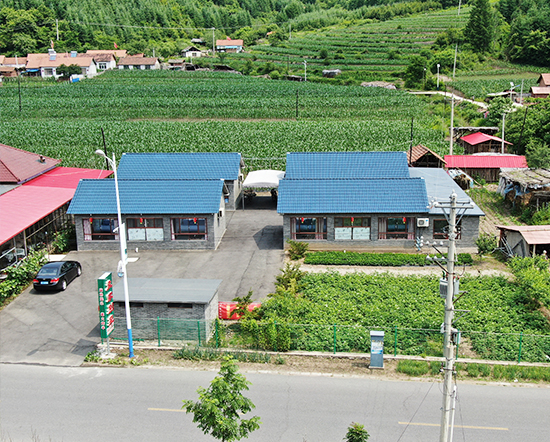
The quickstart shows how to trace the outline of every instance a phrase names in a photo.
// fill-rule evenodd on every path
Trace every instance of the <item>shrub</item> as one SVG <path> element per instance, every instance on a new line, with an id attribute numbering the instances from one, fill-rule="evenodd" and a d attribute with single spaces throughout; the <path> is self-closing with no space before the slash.
<path id="1" fill-rule="evenodd" d="M 427 374 L 430 370 L 429 369 L 428 362 L 422 361 L 403 360 L 398 362 L 396 371 L 412 376 L 419 376 Z"/>
<path id="2" fill-rule="evenodd" d="M 481 233 L 475 242 L 478 249 L 478 253 L 481 257 L 481 255 L 490 253 L 494 251 L 497 247 L 497 240 L 496 235 L 489 233 Z"/>
<path id="3" fill-rule="evenodd" d="M 30 252 L 26 258 L 16 266 L 9 267 L 5 272 L 7 277 L 0 284 L 0 304 L 3 304 L 5 300 L 20 293 L 32 280 L 40 268 L 46 261 L 44 251 L 36 251 L 34 252 Z"/>
<path id="4" fill-rule="evenodd" d="M 466 369 L 468 376 L 473 377 L 480 377 L 478 376 L 486 377 L 490 376 L 491 372 L 491 366 L 486 364 L 482 364 L 472 363 L 467 365 Z"/>
<path id="5" fill-rule="evenodd" d="M 289 250 L 288 248 L 289 255 L 292 260 L 298 260 L 304 258 L 309 247 L 309 244 L 304 242 L 300 242 L 291 240 L 286 241 L 289 245 Z"/>

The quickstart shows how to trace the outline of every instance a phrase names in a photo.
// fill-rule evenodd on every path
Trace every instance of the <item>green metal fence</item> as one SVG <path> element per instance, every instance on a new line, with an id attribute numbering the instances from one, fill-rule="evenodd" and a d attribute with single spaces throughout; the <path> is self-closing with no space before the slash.
<path id="1" fill-rule="evenodd" d="M 335 325 L 307 325 L 270 322 L 242 321 L 222 321 L 188 320 L 157 318 L 147 319 L 138 318 L 131 321 L 134 341 L 146 341 L 152 345 L 161 346 L 187 345 L 275 351 L 283 352 L 292 350 L 330 352 L 335 354 L 341 352 L 355 352 L 366 353 L 370 352 L 370 330 L 384 331 L 384 354 L 404 355 L 442 356 L 443 336 L 439 329 L 417 329 L 394 327 L 371 327 Z M 521 333 L 495 333 L 472 331 L 458 331 L 456 353 L 459 359 L 463 357 L 505 361 L 550 362 L 550 335 L 537 335 Z M 115 318 L 115 330 L 110 337 L 115 340 L 126 340 L 125 318 Z"/>

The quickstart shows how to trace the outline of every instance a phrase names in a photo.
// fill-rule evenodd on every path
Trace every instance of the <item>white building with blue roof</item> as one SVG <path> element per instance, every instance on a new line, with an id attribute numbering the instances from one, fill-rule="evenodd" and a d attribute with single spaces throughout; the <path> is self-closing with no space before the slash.
<path id="1" fill-rule="evenodd" d="M 226 228 L 225 210 L 234 210 L 242 195 L 241 155 L 237 153 L 195 153 L 145 154 L 123 154 L 117 170 L 122 216 L 128 248 L 155 249 L 217 249 Z M 115 250 L 119 248 L 119 231 L 114 180 L 82 180 L 79 184 L 68 210 L 70 214 L 74 215 L 78 250 Z"/>
<path id="2" fill-rule="evenodd" d="M 325 152 L 321 153 L 287 153 L 287 166 L 285 178 L 280 181 L 277 212 L 283 215 L 283 241 L 293 240 L 309 242 L 312 249 L 334 249 L 375 248 L 394 249 L 413 248 L 418 237 L 423 236 L 425 240 L 445 238 L 446 218 L 440 210 L 433 207 L 435 201 L 448 201 L 453 189 L 459 196 L 459 200 L 470 200 L 467 196 L 442 169 L 409 169 L 405 152 Z M 461 218 L 459 244 L 463 247 L 474 247 L 479 229 L 479 218 L 484 213 L 477 206 Z"/>

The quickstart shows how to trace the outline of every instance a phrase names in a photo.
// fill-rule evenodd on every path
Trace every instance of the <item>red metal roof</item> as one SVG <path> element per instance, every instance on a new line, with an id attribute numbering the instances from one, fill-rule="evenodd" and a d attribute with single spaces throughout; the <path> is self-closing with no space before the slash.
<path id="1" fill-rule="evenodd" d="M 0 244 L 4 243 L 56 210 L 71 200 L 80 179 L 91 178 L 105 178 L 113 172 L 106 170 L 83 169 L 58 167 L 31 181 L 4 194 L 0 195 Z"/>
<path id="2" fill-rule="evenodd" d="M 489 141 L 493 140 L 502 143 L 502 139 L 498 137 L 479 132 L 471 134 L 461 137 L 460 139 L 467 143 L 471 145 L 475 145 Z M 505 144 L 512 145 L 510 142 L 504 141 Z"/>
<path id="3" fill-rule="evenodd" d="M 528 168 L 525 156 L 513 155 L 445 155 L 446 168 Z"/>
<path id="4" fill-rule="evenodd" d="M 54 159 L 37 154 L 17 149 L 0 143 L 0 182 L 7 183 L 22 183 L 31 179 L 45 172 L 59 164 L 61 160 Z"/>

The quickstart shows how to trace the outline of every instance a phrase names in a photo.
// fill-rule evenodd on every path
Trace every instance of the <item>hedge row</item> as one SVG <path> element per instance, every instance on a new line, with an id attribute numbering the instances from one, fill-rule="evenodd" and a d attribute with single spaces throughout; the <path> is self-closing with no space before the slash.
<path id="1" fill-rule="evenodd" d="M 342 265 L 365 266 L 418 266 L 435 265 L 432 261 L 427 260 L 427 256 L 422 254 L 383 253 L 365 253 L 353 252 L 331 251 L 326 251 L 322 252 L 313 252 L 306 255 L 304 262 L 305 264 L 320 265 Z M 457 265 L 470 265 L 474 262 L 471 254 L 462 253 L 457 255 Z"/>

